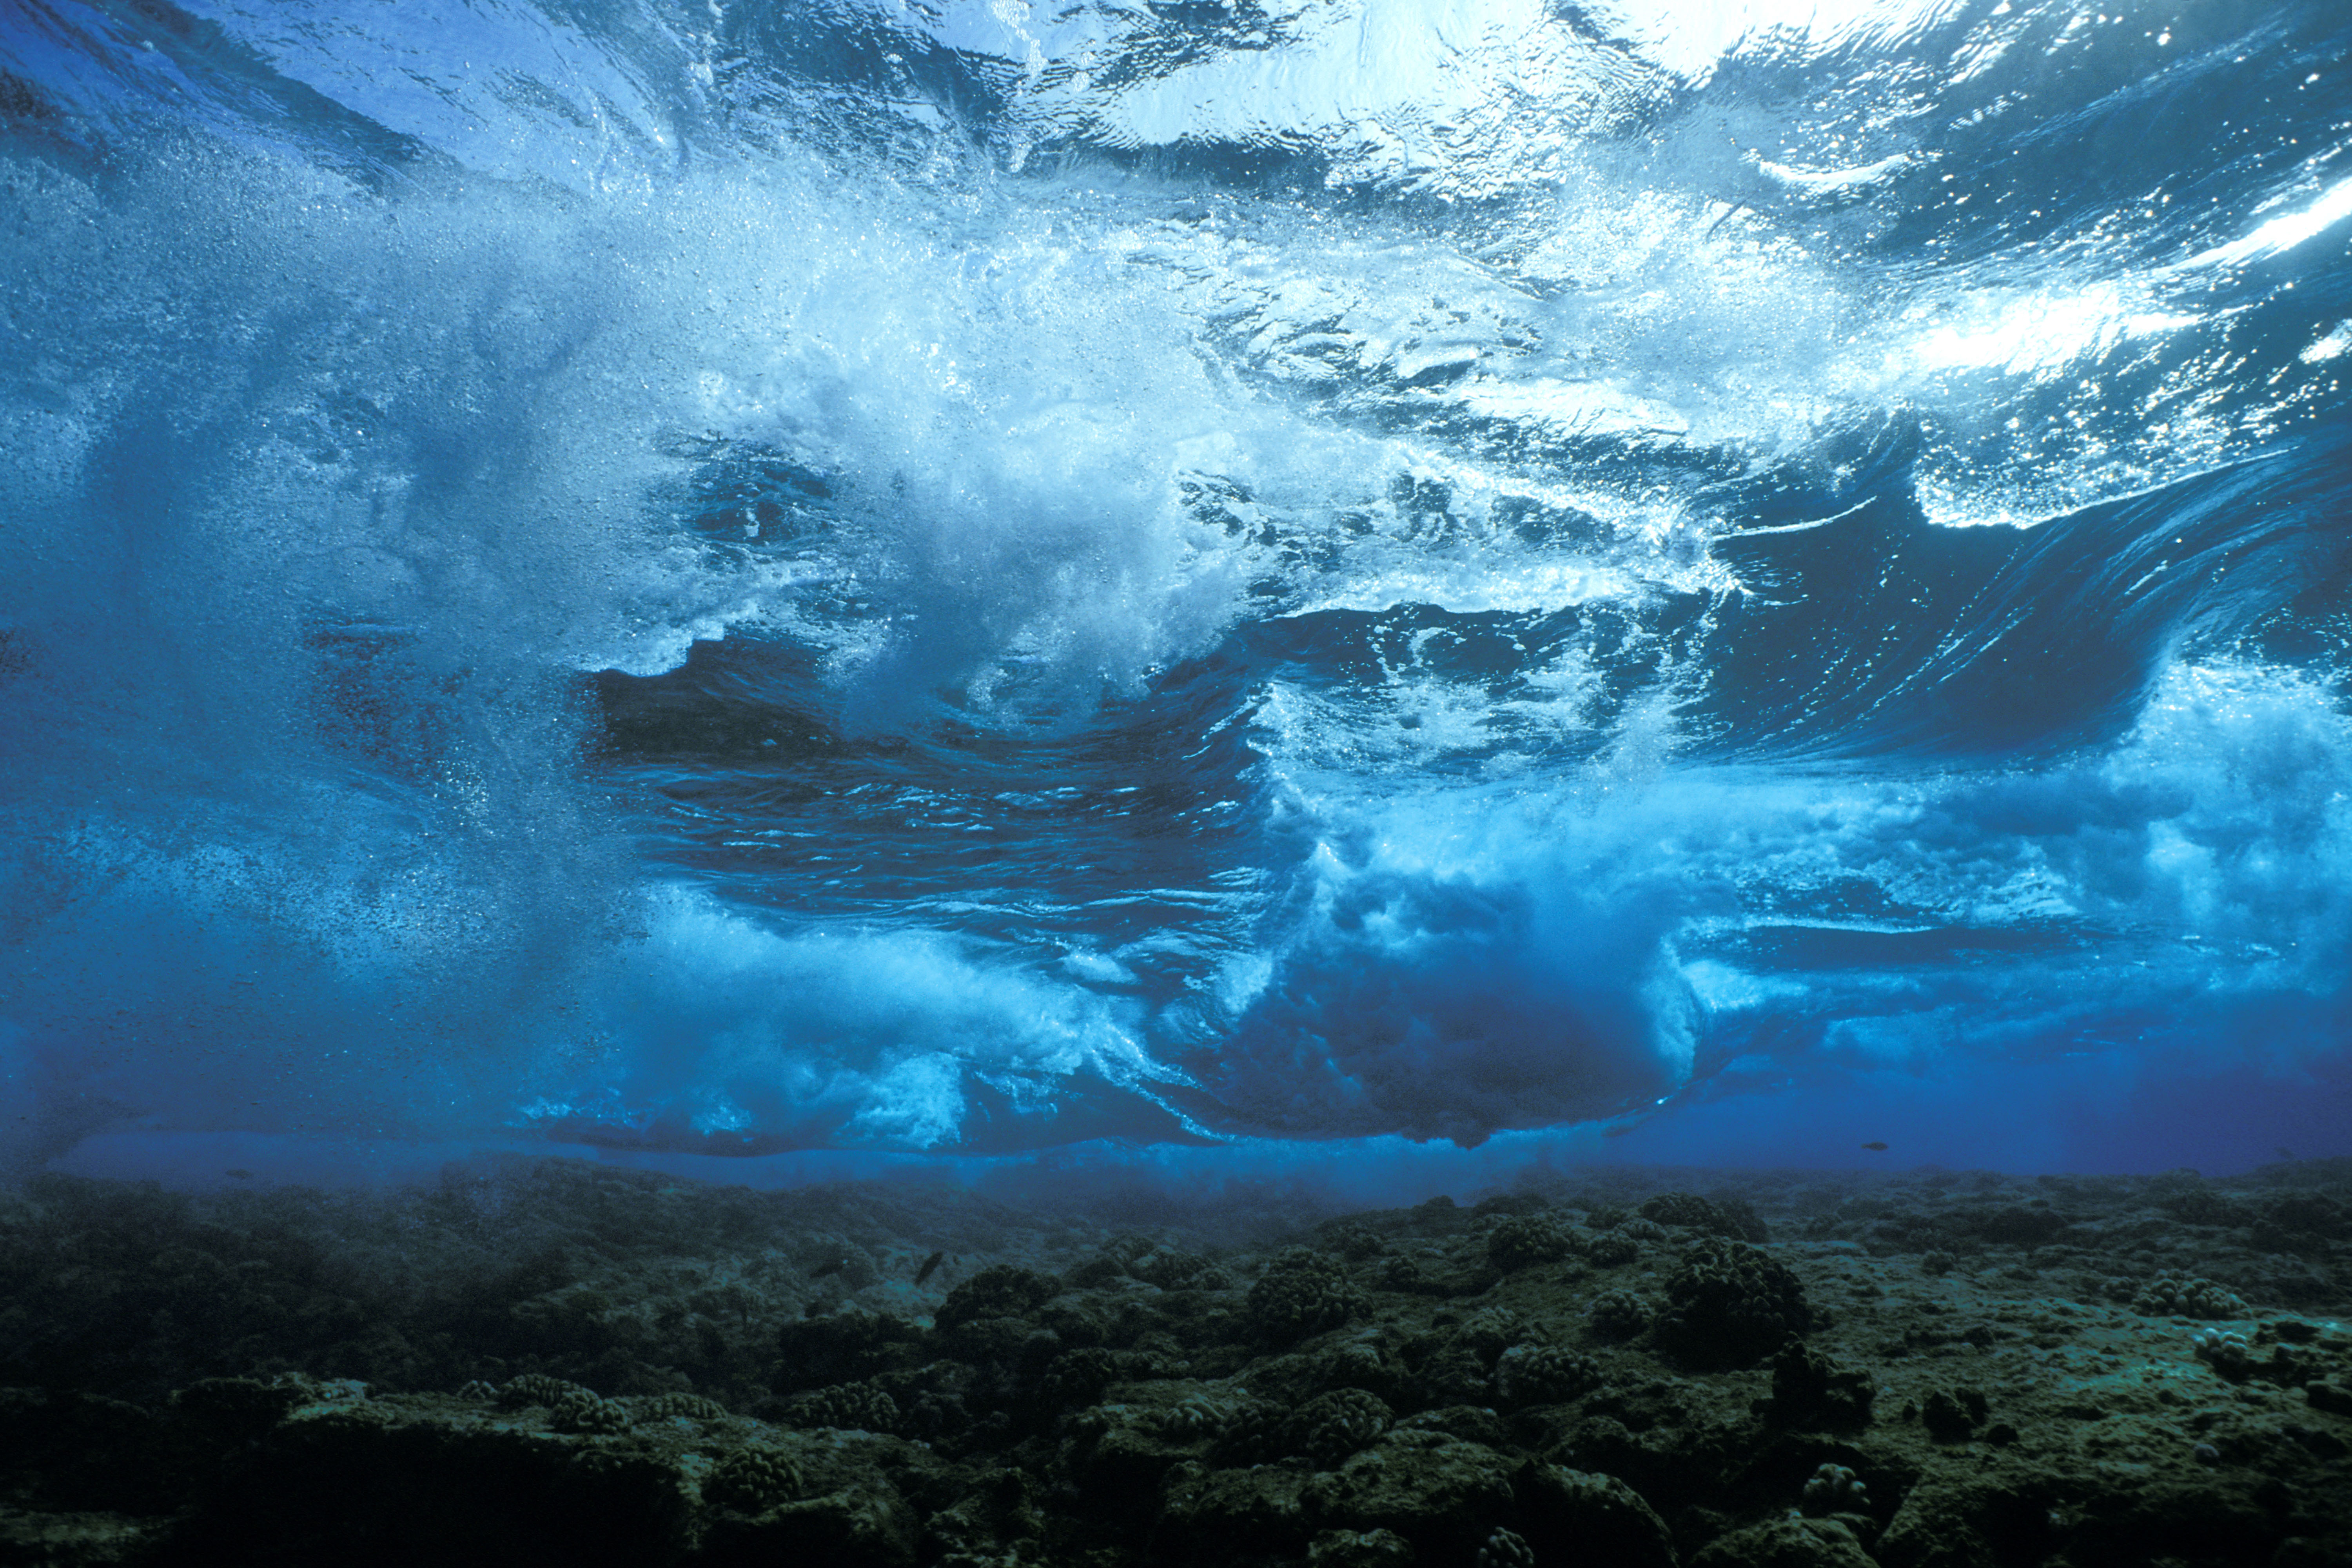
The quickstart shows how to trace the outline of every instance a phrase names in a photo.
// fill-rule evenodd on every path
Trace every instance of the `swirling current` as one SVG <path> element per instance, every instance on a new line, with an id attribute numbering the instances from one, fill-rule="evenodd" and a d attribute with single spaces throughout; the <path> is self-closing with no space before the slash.
<path id="1" fill-rule="evenodd" d="M 194 1138 L 211 1151 L 515 1142 L 797 1159 L 1407 1171 L 1488 1157 L 1899 1161 L 2138 1169 L 2352 1151 L 2352 597 L 2351 15 L 2333 0 L 0 0 L 0 1121 L 15 1164 Z"/>

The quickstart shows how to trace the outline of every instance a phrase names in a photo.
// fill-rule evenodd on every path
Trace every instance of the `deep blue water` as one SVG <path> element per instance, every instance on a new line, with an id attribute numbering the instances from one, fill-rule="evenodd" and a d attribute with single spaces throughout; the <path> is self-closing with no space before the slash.
<path id="1" fill-rule="evenodd" d="M 1544 5 L 1532 0 L 720 4 L 714 0 L 0 0 L 0 1140 L 16 1166 L 496 1142 L 786 1156 L 779 1170 L 1034 1154 L 1157 1170 L 1462 1171 L 1521 1158 L 2156 1168 L 2352 1152 L 2352 16 L 2340 2 L 2084 5 L 1969 0 Z"/>

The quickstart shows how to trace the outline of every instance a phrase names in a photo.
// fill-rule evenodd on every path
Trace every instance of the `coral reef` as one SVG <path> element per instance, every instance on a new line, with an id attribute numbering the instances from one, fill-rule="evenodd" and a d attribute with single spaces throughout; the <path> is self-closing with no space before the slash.
<path id="1" fill-rule="evenodd" d="M 897 1429 L 900 1410 L 892 1396 L 872 1382 L 834 1385 L 800 1395 L 787 1405 L 786 1417 L 791 1425 L 801 1427 L 887 1432 Z"/>
<path id="2" fill-rule="evenodd" d="M 1606 1291 L 1593 1298 L 1585 1314 L 1595 1334 L 1607 1341 L 1630 1340 L 1644 1331 L 1654 1318 L 1654 1310 L 1648 1300 L 1632 1291 L 1620 1289 Z"/>
<path id="3" fill-rule="evenodd" d="M 1411 1568 L 1416 1562 L 1416 1553 L 1411 1542 L 1389 1530 L 1319 1531 L 1310 1542 L 1306 1561 L 1310 1568 Z"/>
<path id="4" fill-rule="evenodd" d="M 1634 1262 L 1641 1257 L 1640 1242 L 1621 1226 L 1597 1236 L 1587 1247 L 1586 1256 L 1592 1264 L 1602 1268 L 1621 1268 Z"/>
<path id="5" fill-rule="evenodd" d="M 2207 1362 L 2226 1377 L 2242 1377 L 2255 1363 L 2252 1351 L 2243 1334 L 2233 1331 L 2210 1330 L 2191 1336 L 2192 1349 L 2198 1359 Z"/>
<path id="6" fill-rule="evenodd" d="M 1337 1217 L 1276 1205 L 1185 1212 L 1016 1214 L 957 1196 L 852 1187 L 770 1197 L 541 1163 L 504 1170 L 507 1253 L 483 1240 L 497 1182 L 366 1201 L 297 1193 L 199 1200 L 47 1177 L 0 1200 L 0 1559 L 53 1564 L 527 1563 L 696 1567 L 802 1560 L 854 1568 L 1506 1568 L 1586 1562 L 1640 1568 L 2316 1568 L 2352 1561 L 2352 1359 L 2348 1167 L 2316 1163 L 2238 1179 L 1755 1176 L 1730 1193 L 1629 1171 L 1553 1178 L 1553 1187 Z M 1579 1247 L 1568 1212 L 1616 1221 Z M 2295 1246 L 2258 1246 L 2259 1223 Z"/>
<path id="7" fill-rule="evenodd" d="M 1812 1321 L 1801 1282 L 1786 1267 L 1750 1245 L 1709 1239 L 1696 1246 L 1665 1287 L 1670 1308 L 1657 1321 L 1652 1332 L 1661 1346 L 1696 1368 L 1725 1369 L 1751 1365 L 1791 1336 L 1806 1333 Z"/>
<path id="8" fill-rule="evenodd" d="M 780 1391 L 832 1385 L 861 1380 L 906 1363 L 921 1336 L 912 1324 L 888 1314 L 858 1310 L 788 1321 L 777 1331 L 776 1342 L 779 1357 L 772 1368 L 772 1381 Z M 995 1282 L 979 1282 L 983 1291 Z"/>
<path id="9" fill-rule="evenodd" d="M 1868 1514 L 1870 1508 L 1866 1487 L 1850 1467 L 1826 1462 L 1803 1484 L 1800 1510 L 1811 1518 L 1842 1513 Z"/>
<path id="10" fill-rule="evenodd" d="M 2132 1302 L 2136 1310 L 2150 1316 L 2179 1316 L 2207 1320 L 2231 1319 L 2243 1315 L 2247 1305 L 2242 1298 L 2210 1280 L 2192 1277 L 2183 1278 L 2167 1274 L 2152 1279 L 2137 1292 Z"/>
<path id="11" fill-rule="evenodd" d="M 1874 1382 L 1865 1371 L 1841 1365 L 1811 1346 L 1791 1339 L 1771 1359 L 1772 1394 L 1760 1408 L 1774 1423 L 1836 1430 L 1858 1430 L 1870 1423 L 1876 1391 Z"/>
<path id="12" fill-rule="evenodd" d="M 770 1446 L 751 1446 L 732 1449 L 716 1461 L 700 1487 L 703 1498 L 716 1506 L 755 1515 L 779 1503 L 796 1500 L 803 1489 L 803 1470 L 793 1456 Z"/>
<path id="13" fill-rule="evenodd" d="M 1488 1258 L 1496 1268 L 1506 1273 L 1568 1258 L 1577 1251 L 1576 1236 L 1569 1227 L 1549 1215 L 1525 1215 L 1504 1218 L 1488 1233 L 1486 1249 Z"/>
<path id="14" fill-rule="evenodd" d="M 1339 1326 L 1361 1310 L 1366 1299 L 1339 1261 L 1305 1248 L 1288 1250 L 1269 1263 L 1261 1278 L 1249 1289 L 1244 1304 L 1248 1319 L 1260 1336 L 1274 1343 L 1287 1343 L 1301 1337 Z"/>
<path id="15" fill-rule="evenodd" d="M 1340 1389 L 1318 1395 L 1301 1407 L 1290 1423 L 1295 1451 L 1314 1459 L 1320 1468 L 1329 1468 L 1379 1440 L 1393 1424 L 1393 1410 L 1376 1395 L 1360 1389 Z"/>
<path id="16" fill-rule="evenodd" d="M 1919 1421 L 1935 1440 L 1944 1443 L 1964 1442 L 1974 1435 L 1977 1427 L 1988 1419 L 1990 1406 L 1987 1397 L 1979 1389 L 1965 1388 L 1937 1388 L 1927 1392 L 1918 1407 Z"/>
<path id="17" fill-rule="evenodd" d="M 1734 1240 L 1760 1241 L 1767 1239 L 1766 1227 L 1756 1217 L 1752 1206 L 1742 1205 L 1743 1213 L 1736 1213 L 1696 1194 L 1677 1191 L 1662 1194 L 1644 1201 L 1636 1211 L 1640 1216 L 1661 1226 L 1680 1226 Z"/>
<path id="18" fill-rule="evenodd" d="M 633 1423 L 628 1410 L 616 1401 L 607 1400 L 583 1388 L 556 1399 L 550 1407 L 549 1425 L 555 1430 L 567 1433 L 612 1435 L 627 1431 Z"/>
<path id="19" fill-rule="evenodd" d="M 1013 1265 L 997 1265 L 984 1268 L 950 1291 L 935 1314 L 935 1326 L 943 1331 L 977 1320 L 1024 1316 L 1061 1292 L 1062 1284 L 1051 1276 Z"/>
<path id="20" fill-rule="evenodd" d="M 1845 1521 L 1802 1518 L 1768 1521 L 1720 1536 L 1691 1559 L 1689 1568 L 1878 1568 Z"/>
<path id="21" fill-rule="evenodd" d="M 1601 1363 L 1591 1356 L 1557 1345 L 1520 1344 L 1507 1350 L 1497 1358 L 1493 1376 L 1496 1392 L 1505 1404 L 1516 1405 L 1559 1403 L 1575 1398 L 1601 1385 L 1604 1378 Z"/>
<path id="22" fill-rule="evenodd" d="M 545 1374 L 533 1373 L 519 1375 L 499 1388 L 495 1401 L 501 1410 L 514 1411 L 531 1406 L 552 1407 L 576 1396 L 584 1395 L 593 1397 L 593 1392 L 577 1384 Z"/>
<path id="23" fill-rule="evenodd" d="M 1524 1537 L 1505 1527 L 1498 1527 L 1479 1549 L 1475 1568 L 1536 1568 L 1537 1561 L 1532 1548 Z"/>

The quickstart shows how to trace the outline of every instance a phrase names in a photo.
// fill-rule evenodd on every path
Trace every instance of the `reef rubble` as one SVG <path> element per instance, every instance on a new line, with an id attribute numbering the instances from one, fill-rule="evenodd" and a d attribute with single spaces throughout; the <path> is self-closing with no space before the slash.
<path id="1" fill-rule="evenodd" d="M 290 1188 L 205 1194 L 44 1175 L 0 1199 L 0 1562 L 46 1564 L 746 1563 L 803 1560 L 856 1568 L 1651 1566 L 1657 1568 L 2341 1568 L 2352 1550 L 2352 1162 L 2295 1162 L 2232 1179 L 1597 1170 L 1532 1172 L 1509 1190 L 1345 1214 L 1291 1191 L 1004 1204 L 958 1187 L 845 1184 L 764 1194 L 552 1157 L 453 1168 L 436 1187 L 375 1195 Z"/>

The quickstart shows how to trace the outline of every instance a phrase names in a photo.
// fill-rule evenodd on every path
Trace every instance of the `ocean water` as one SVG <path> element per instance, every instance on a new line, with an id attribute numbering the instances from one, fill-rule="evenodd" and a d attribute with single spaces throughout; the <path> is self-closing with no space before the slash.
<path id="1" fill-rule="evenodd" d="M 551 1148 L 777 1180 L 910 1167 L 1189 1180 L 1278 1173 L 1401 1195 L 1531 1161 L 2218 1171 L 2352 1150 L 2352 16 L 2338 1 L 1194 0 L 1045 5 L 1024 0 L 0 0 L 0 1152 L 11 1167 L 285 1175 L 413 1167 L 467 1148 Z"/>

